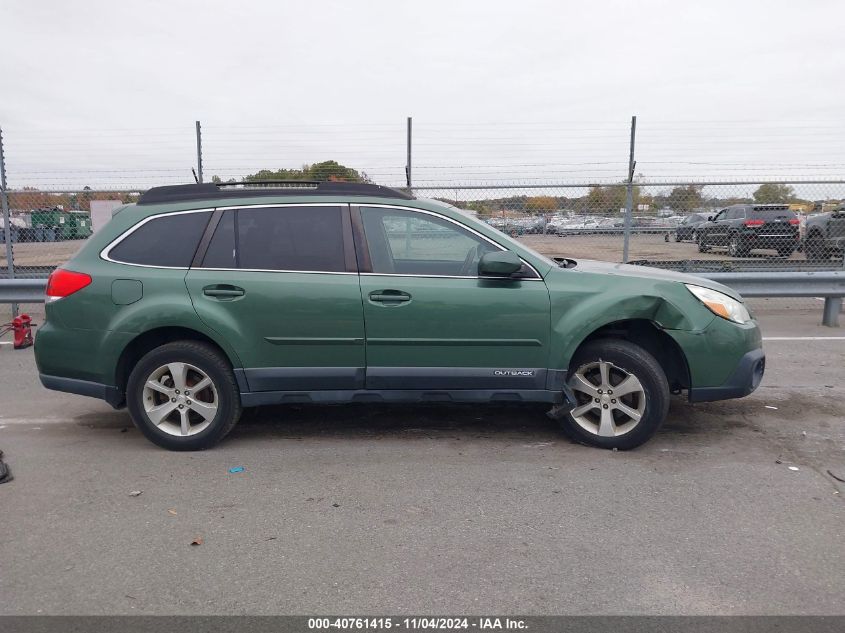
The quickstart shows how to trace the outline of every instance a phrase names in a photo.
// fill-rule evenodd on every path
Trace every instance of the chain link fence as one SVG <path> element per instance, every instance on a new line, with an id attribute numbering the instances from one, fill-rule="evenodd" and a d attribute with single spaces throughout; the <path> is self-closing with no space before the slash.
<path id="1" fill-rule="evenodd" d="M 414 188 L 417 198 L 435 199 L 470 212 L 497 229 L 520 239 L 539 252 L 554 257 L 583 258 L 638 264 L 691 272 L 834 270 L 843 267 L 845 224 L 845 181 L 782 183 L 706 183 L 634 184 L 630 218 L 626 217 L 627 185 L 587 185 L 559 184 L 529 188 L 504 184 L 487 187 Z M 10 237 L 15 277 L 46 277 L 52 269 L 69 259 L 93 231 L 91 208 L 101 202 L 118 205 L 137 201 L 138 191 L 9 191 Z M 771 191 L 789 200 L 785 202 L 760 202 L 760 191 Z M 5 248 L 0 250 L 0 278 L 9 274 Z"/>
<path id="2" fill-rule="evenodd" d="M 645 265 L 688 272 L 723 272 L 833 270 L 842 268 L 845 237 L 845 180 L 791 182 L 643 183 L 608 185 L 577 185 L 460 187 L 415 189 L 417 197 L 434 198 L 470 212 L 500 230 L 518 238 L 544 254 L 555 257 L 580 258 Z M 631 193 L 631 212 L 627 213 L 627 195 Z"/>
<path id="3" fill-rule="evenodd" d="M 837 162 L 801 164 L 800 177 L 771 179 L 759 177 L 761 167 L 722 166 L 735 177 L 714 178 L 713 162 L 675 161 L 700 171 L 701 178 L 658 179 L 638 174 L 628 182 L 611 182 L 608 173 L 625 171 L 628 138 L 623 126 L 559 132 L 579 135 L 575 150 L 560 137 L 560 159 L 555 129 L 520 129 L 520 135 L 495 137 L 500 158 L 478 165 L 486 137 L 476 127 L 418 130 L 413 159 L 415 197 L 440 200 L 473 214 L 549 256 L 637 264 L 690 272 L 795 271 L 842 269 L 845 246 L 845 181 L 830 176 L 841 167 Z M 91 209 L 102 203 L 111 206 L 134 202 L 148 186 L 193 181 L 192 170 L 208 180 L 237 182 L 265 172 L 260 167 L 297 164 L 295 156 L 338 157 L 356 170 L 329 161 L 301 167 L 266 172 L 273 175 L 360 178 L 394 187 L 406 187 L 411 176 L 410 127 L 398 126 L 371 126 L 342 133 L 334 127 L 313 132 L 297 128 L 209 128 L 192 130 L 102 132 L 57 139 L 35 134 L 18 139 L 6 136 L 5 159 L 10 175 L 3 192 L 9 220 L 0 219 L 0 278 L 19 277 L 42 278 L 73 256 L 96 227 Z M 669 164 L 673 155 L 649 140 L 660 137 L 659 132 L 640 140 L 651 166 Z M 530 145 L 543 162 L 519 162 L 514 145 Z M 465 164 L 456 161 L 452 154 L 458 145 L 469 147 Z M 105 158 L 95 166 L 78 158 L 93 154 Z M 565 156 L 566 151 L 589 154 L 579 163 Z M 357 160 L 367 158 L 370 169 L 361 169 Z"/>

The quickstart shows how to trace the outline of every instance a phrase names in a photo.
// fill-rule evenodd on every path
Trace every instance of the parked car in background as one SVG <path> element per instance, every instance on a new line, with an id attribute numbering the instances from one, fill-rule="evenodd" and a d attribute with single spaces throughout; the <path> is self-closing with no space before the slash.
<path id="1" fill-rule="evenodd" d="M 693 213 L 683 218 L 677 226 L 675 233 L 675 242 L 690 241 L 697 242 L 697 227 L 708 221 L 707 215 L 700 213 Z"/>
<path id="2" fill-rule="evenodd" d="M 34 342 L 41 383 L 51 389 L 101 398 L 116 407 L 127 406 L 134 423 L 150 441 L 172 450 L 211 448 L 235 426 L 244 407 L 286 403 L 535 402 L 564 406 L 554 409 L 567 433 L 580 442 L 606 448 L 633 449 L 653 435 L 668 415 L 670 394 L 685 391 L 692 402 L 743 397 L 758 387 L 766 366 L 759 326 L 735 291 L 710 280 L 668 271 L 585 260 L 552 260 L 461 211 L 377 185 L 328 182 L 275 187 L 270 183 L 181 185 L 149 189 L 136 203 L 125 206 L 47 281 L 46 318 Z"/>
<path id="3" fill-rule="evenodd" d="M 799 243 L 799 220 L 795 213 L 785 204 L 762 205 L 746 204 L 736 204 L 721 210 L 709 221 L 696 227 L 698 248 L 699 252 L 706 252 L 715 247 L 727 249 L 729 255 L 733 257 L 746 257 L 752 250 L 761 249 L 776 250 L 781 257 L 788 257 L 794 252 Z"/>
<path id="4" fill-rule="evenodd" d="M 13 243 L 21 241 L 21 235 L 24 235 L 27 228 L 26 222 L 21 218 L 10 217 L 9 241 Z M 4 218 L 0 215 L 0 242 L 5 242 L 6 238 L 5 231 Z M 22 241 L 30 241 L 25 239 Z"/>
<path id="5" fill-rule="evenodd" d="M 545 231 L 548 234 L 560 235 L 568 228 L 572 226 L 573 222 L 571 218 L 565 217 L 554 217 L 547 223 Z"/>
<path id="6" fill-rule="evenodd" d="M 845 203 L 830 212 L 812 215 L 806 219 L 803 242 L 803 249 L 807 258 L 814 261 L 825 260 L 831 257 L 842 258 L 845 253 Z"/>

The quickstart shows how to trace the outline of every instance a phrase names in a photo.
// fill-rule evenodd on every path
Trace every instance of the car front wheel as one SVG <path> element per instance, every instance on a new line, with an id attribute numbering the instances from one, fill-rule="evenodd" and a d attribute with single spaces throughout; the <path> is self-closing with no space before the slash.
<path id="1" fill-rule="evenodd" d="M 669 387 L 667 378 L 659 363 L 643 348 L 627 341 L 612 339 L 601 339 L 589 343 L 577 352 L 571 364 L 567 386 L 576 399 L 573 408 L 562 420 L 564 432 L 577 441 L 604 448 L 631 449 L 643 444 L 656 432 L 667 416 L 669 405 Z"/>
<path id="2" fill-rule="evenodd" d="M 154 443 L 170 450 L 200 450 L 209 448 L 221 440 L 236 425 L 241 413 L 240 395 L 234 375 L 227 359 L 213 346 L 198 341 L 178 341 L 160 346 L 147 353 L 134 367 L 127 384 L 127 406 L 134 423 L 145 436 Z"/>
<path id="3" fill-rule="evenodd" d="M 745 255 L 745 248 L 740 238 L 736 233 L 730 236 L 729 243 L 728 252 L 731 257 L 740 257 Z"/>

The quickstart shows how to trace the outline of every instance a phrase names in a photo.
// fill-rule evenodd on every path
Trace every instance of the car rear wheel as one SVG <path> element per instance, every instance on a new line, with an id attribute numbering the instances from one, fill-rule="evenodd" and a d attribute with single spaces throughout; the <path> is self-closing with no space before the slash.
<path id="1" fill-rule="evenodd" d="M 236 425 L 241 413 L 240 395 L 233 372 L 226 358 L 211 345 L 194 341 L 179 341 L 160 346 L 147 353 L 136 365 L 130 375 L 127 386 L 127 405 L 134 423 L 147 438 L 159 446 L 172 450 L 200 450 L 209 448 L 219 442 Z"/>
<path id="2" fill-rule="evenodd" d="M 571 411 L 562 420 L 564 432 L 577 441 L 604 448 L 631 449 L 643 444 L 656 432 L 667 416 L 669 404 L 669 386 L 664 371 L 654 357 L 641 347 L 627 341 L 612 339 L 601 339 L 586 344 L 573 359 L 567 384 L 576 401 Z"/>
<path id="3" fill-rule="evenodd" d="M 804 248 L 807 259 L 813 261 L 817 261 L 829 259 L 830 255 L 825 246 L 824 239 L 821 235 L 814 233 L 807 237 Z"/>
<path id="4" fill-rule="evenodd" d="M 707 244 L 706 235 L 699 233 L 697 235 L 698 252 L 704 253 L 709 250 L 709 245 Z"/>

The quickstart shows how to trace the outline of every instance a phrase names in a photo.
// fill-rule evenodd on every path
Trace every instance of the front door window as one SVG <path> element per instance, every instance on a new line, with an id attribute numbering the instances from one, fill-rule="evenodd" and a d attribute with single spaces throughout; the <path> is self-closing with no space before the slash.
<path id="1" fill-rule="evenodd" d="M 399 209 L 367 207 L 360 209 L 372 263 L 373 273 L 430 276 L 444 276 L 477 277 L 479 259 L 487 252 L 500 249 L 496 246 L 447 220 L 432 215 Z"/>

